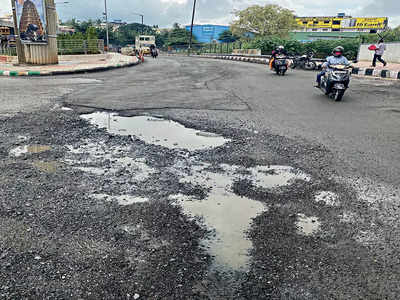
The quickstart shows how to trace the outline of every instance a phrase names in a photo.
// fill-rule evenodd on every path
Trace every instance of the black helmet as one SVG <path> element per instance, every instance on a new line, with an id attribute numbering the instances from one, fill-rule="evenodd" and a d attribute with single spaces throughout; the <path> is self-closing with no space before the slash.
<path id="1" fill-rule="evenodd" d="M 333 54 L 335 57 L 339 57 L 343 55 L 344 51 L 344 48 L 341 46 L 339 46 L 333 49 Z"/>

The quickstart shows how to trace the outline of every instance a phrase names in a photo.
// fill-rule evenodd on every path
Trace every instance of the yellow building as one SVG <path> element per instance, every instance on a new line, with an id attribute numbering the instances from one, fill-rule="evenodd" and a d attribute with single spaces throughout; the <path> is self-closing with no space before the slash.
<path id="1" fill-rule="evenodd" d="M 302 32 L 356 32 L 375 33 L 384 31 L 388 26 L 388 17 L 365 17 L 359 18 L 355 17 L 347 16 L 343 14 L 339 14 L 335 17 L 295 17 L 299 28 L 295 31 Z"/>

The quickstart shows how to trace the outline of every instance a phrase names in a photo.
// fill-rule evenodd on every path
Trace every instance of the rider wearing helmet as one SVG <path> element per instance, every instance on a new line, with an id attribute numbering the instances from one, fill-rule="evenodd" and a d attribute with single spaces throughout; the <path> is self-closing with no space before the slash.
<path id="1" fill-rule="evenodd" d="M 316 87 L 320 88 L 321 79 L 325 74 L 327 69 L 329 69 L 329 66 L 334 65 L 349 65 L 349 62 L 347 58 L 343 55 L 344 53 L 344 48 L 341 46 L 337 46 L 339 47 L 334 48 L 332 54 L 332 56 L 327 57 L 327 61 L 322 65 L 323 71 L 317 75 L 317 83 Z"/>
<path id="2" fill-rule="evenodd" d="M 274 67 L 274 62 L 277 56 L 287 56 L 288 54 L 284 47 L 285 46 L 280 45 L 274 50 L 272 52 L 270 63 L 270 68 L 273 69 Z"/>

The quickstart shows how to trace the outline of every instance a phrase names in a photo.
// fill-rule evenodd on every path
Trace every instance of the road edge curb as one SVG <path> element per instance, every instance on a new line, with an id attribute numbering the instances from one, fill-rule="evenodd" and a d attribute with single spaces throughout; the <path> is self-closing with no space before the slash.
<path id="1" fill-rule="evenodd" d="M 64 75 L 79 74 L 86 73 L 101 72 L 128 67 L 135 66 L 142 62 L 139 60 L 135 62 L 123 63 L 105 66 L 99 66 L 91 68 L 84 68 L 73 70 L 46 71 L 6 71 L 0 70 L 0 76 L 16 77 L 39 76 L 49 76 Z"/>
<path id="2" fill-rule="evenodd" d="M 394 71 L 382 69 L 368 68 L 359 68 L 357 67 L 353 69 L 352 74 L 362 76 L 375 78 L 390 79 L 400 80 L 400 71 Z M 264 64 L 268 64 L 269 59 L 259 58 L 255 58 L 240 56 L 234 55 L 236 56 L 226 55 L 198 55 L 193 57 L 205 58 L 218 59 L 238 61 L 253 63 Z"/>

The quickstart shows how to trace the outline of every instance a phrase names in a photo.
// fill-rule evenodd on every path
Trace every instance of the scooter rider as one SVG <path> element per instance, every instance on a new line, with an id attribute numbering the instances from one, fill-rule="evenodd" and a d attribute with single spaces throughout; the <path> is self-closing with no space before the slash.
<path id="1" fill-rule="evenodd" d="M 287 56 L 288 54 L 286 50 L 285 50 L 284 46 L 280 45 L 274 50 L 272 52 L 270 63 L 270 68 L 271 70 L 275 67 L 274 62 L 277 56 L 282 56 L 280 55 Z"/>
<path id="2" fill-rule="evenodd" d="M 344 48 L 341 46 L 335 47 L 332 53 L 333 55 L 328 57 L 326 62 L 322 65 L 323 71 L 318 74 L 317 77 L 317 83 L 316 87 L 320 89 L 321 80 L 322 76 L 324 76 L 327 70 L 332 65 L 346 65 L 346 66 L 350 64 L 347 58 L 343 55 L 344 53 Z"/>

